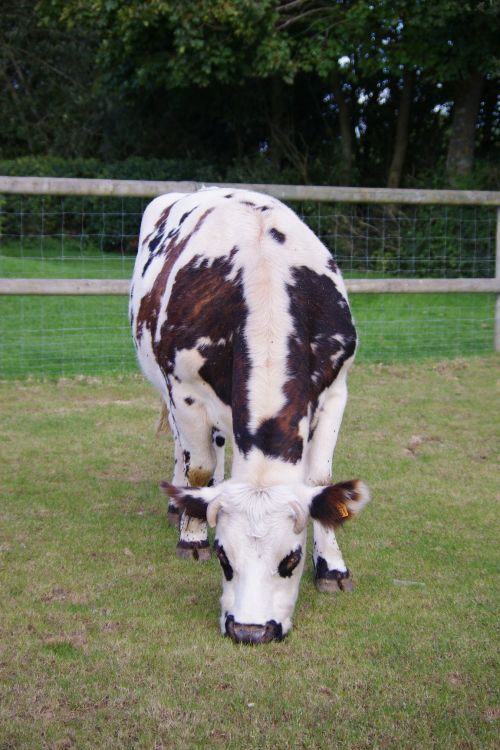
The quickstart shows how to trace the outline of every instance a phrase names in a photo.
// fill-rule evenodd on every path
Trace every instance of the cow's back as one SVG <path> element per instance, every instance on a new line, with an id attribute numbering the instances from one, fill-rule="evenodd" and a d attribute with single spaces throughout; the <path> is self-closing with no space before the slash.
<path id="1" fill-rule="evenodd" d="M 304 437 L 304 420 L 310 419 L 320 393 L 332 383 L 345 360 L 354 354 L 355 336 L 343 282 L 326 248 L 292 211 L 275 199 L 252 192 L 227 189 L 207 189 L 194 194 L 163 196 L 155 201 L 145 211 L 131 293 L 131 318 L 139 359 L 146 375 L 163 392 L 169 379 L 196 384 L 202 389 L 208 387 L 222 406 L 232 411 L 235 442 L 243 455 L 256 448 L 264 454 L 293 463 L 300 460 Z"/>

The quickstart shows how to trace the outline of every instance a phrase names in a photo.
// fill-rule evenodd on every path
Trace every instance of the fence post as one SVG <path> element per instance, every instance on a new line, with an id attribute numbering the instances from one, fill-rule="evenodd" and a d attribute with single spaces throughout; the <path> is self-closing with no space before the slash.
<path id="1" fill-rule="evenodd" d="M 500 206 L 497 210 L 496 239 L 496 258 L 495 275 L 497 280 L 500 279 Z M 495 351 L 500 351 L 500 294 L 497 293 L 496 297 L 495 312 Z"/>

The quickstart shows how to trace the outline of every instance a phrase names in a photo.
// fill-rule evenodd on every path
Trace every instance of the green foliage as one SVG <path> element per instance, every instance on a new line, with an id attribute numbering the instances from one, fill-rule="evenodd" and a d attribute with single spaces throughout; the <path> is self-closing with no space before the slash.
<path id="1" fill-rule="evenodd" d="M 99 125 L 105 110 L 105 101 L 97 94 L 95 58 L 99 44 L 99 38 L 89 26 L 84 31 L 76 28 L 69 34 L 63 26 L 56 24 L 42 26 L 36 12 L 36 0 L 18 0 L 2 3 L 0 22 L 0 99 L 2 126 L 0 140 L 0 158 L 11 158 L 21 153 L 58 153 L 68 158 L 92 152 L 100 137 Z"/>
<path id="2" fill-rule="evenodd" d="M 29 196 L 5 195 L 0 206 L 0 244 L 19 239 L 26 243 L 34 242 L 40 244 L 42 237 L 58 237 L 60 242 L 73 240 L 82 247 L 97 247 L 106 252 L 114 251 L 124 254 L 135 254 L 137 246 L 137 237 L 142 213 L 147 201 L 139 198 L 117 198 L 82 196 Z M 186 180 L 215 181 L 221 178 L 212 165 L 193 159 L 147 160 L 140 157 L 132 157 L 121 162 L 108 163 L 93 159 L 63 159 L 59 157 L 21 157 L 14 160 L 0 160 L 0 173 L 7 175 L 21 175 L 115 179 Z"/>
<path id="3" fill-rule="evenodd" d="M 395 148 L 403 74 L 413 81 L 404 182 L 426 178 L 437 168 L 444 175 L 453 103 L 471 75 L 481 78 L 482 102 L 477 124 L 477 157 L 493 164 L 499 148 L 498 69 L 497 41 L 500 31 L 498 4 L 481 0 L 395 0 L 344 0 L 328 3 L 318 0 L 190 0 L 179 2 L 163 0 L 19 0 L 2 19 L 0 31 L 0 75 L 2 79 L 3 131 L 0 141 L 0 157 L 27 153 L 59 154 L 65 157 L 95 157 L 112 163 L 132 156 L 190 160 L 211 164 L 219 172 L 261 167 L 279 178 L 302 182 L 385 184 Z"/>
<path id="4" fill-rule="evenodd" d="M 22 156 L 15 159 L 7 160 L 0 160 L 0 173 L 6 175 L 23 175 L 112 179 L 175 180 L 184 180 L 213 181 L 221 178 L 214 165 L 190 157 L 166 159 L 157 159 L 134 156 L 121 161 L 109 162 L 93 158 L 78 158 L 68 159 L 57 156 Z"/>

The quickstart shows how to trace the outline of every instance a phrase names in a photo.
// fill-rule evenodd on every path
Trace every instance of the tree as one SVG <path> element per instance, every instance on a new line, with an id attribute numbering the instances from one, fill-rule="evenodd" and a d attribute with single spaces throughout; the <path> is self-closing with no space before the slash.
<path id="1" fill-rule="evenodd" d="M 479 122 L 483 147 L 491 149 L 497 121 L 492 85 L 496 62 L 494 48 L 498 25 L 498 11 L 492 0 L 199 0 L 38 0 L 37 14 L 44 21 L 47 38 L 63 40 L 74 48 L 73 61 L 60 54 L 53 81 L 62 80 L 62 74 L 89 84 L 78 98 L 72 84 L 56 85 L 52 96 L 46 73 L 35 88 L 19 83 L 20 75 L 4 64 L 11 115 L 16 120 L 14 100 L 23 90 L 25 136 L 38 139 L 30 148 L 69 149 L 57 120 L 64 121 L 68 139 L 76 153 L 92 147 L 105 156 L 135 153 L 164 156 L 181 153 L 209 159 L 228 172 L 234 159 L 248 167 L 250 156 L 266 175 L 292 175 L 289 179 L 399 185 L 411 174 L 444 162 L 448 150 L 448 172 L 470 169 Z M 42 102 L 49 103 L 50 121 L 44 142 L 35 130 L 27 90 L 41 92 L 35 111 L 42 112 Z M 30 49 L 17 55 L 23 75 L 34 81 Z M 27 24 L 40 36 L 40 22 Z M 24 4 L 33 8 L 34 0 L 20 0 Z"/>
<path id="2" fill-rule="evenodd" d="M 5 157 L 25 153 L 35 154 L 51 151 L 68 157 L 91 152 L 100 136 L 98 127 L 99 107 L 93 88 L 96 41 L 90 34 L 82 35 L 74 31 L 69 33 L 63 28 L 41 26 L 35 12 L 35 0 L 18 0 L 3 4 L 0 19 L 0 99 L 2 126 L 0 141 L 0 153 Z"/>

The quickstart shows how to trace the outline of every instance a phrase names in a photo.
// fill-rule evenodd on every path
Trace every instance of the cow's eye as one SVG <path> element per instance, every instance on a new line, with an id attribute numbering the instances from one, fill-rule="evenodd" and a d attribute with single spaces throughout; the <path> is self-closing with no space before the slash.
<path id="1" fill-rule="evenodd" d="M 217 539 L 214 542 L 214 550 L 218 558 L 220 563 L 223 570 L 224 575 L 227 581 L 232 580 L 233 576 L 233 569 L 230 564 L 224 549 Z"/>
<path id="2" fill-rule="evenodd" d="M 301 559 L 302 553 L 302 549 L 300 544 L 296 549 L 290 552 L 280 563 L 278 567 L 278 572 L 281 577 L 291 577 L 293 571 L 297 566 Z"/>

